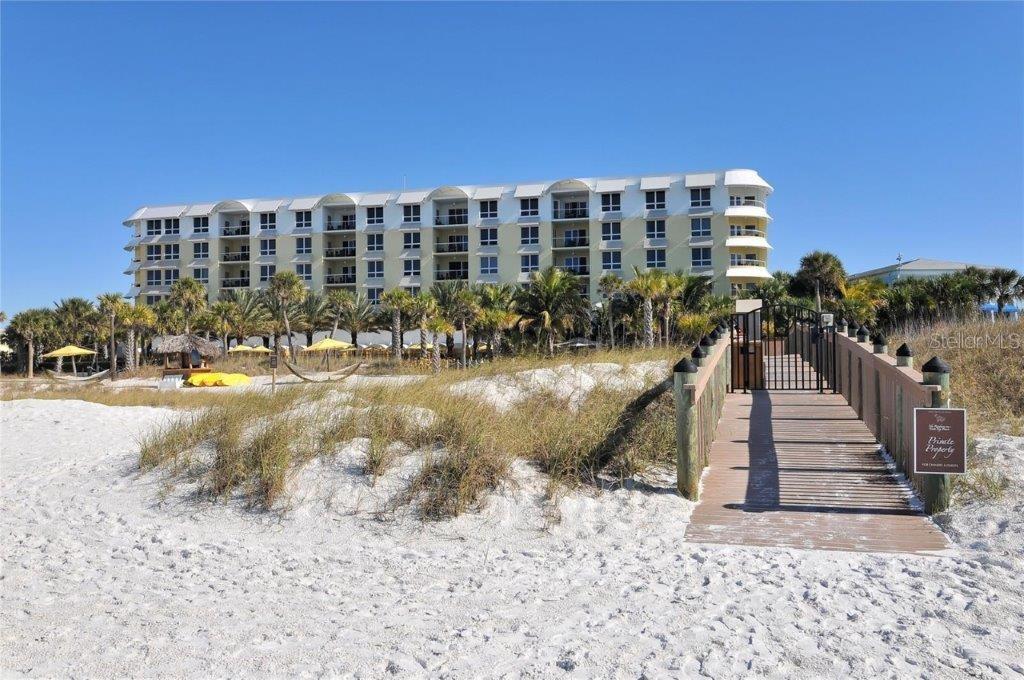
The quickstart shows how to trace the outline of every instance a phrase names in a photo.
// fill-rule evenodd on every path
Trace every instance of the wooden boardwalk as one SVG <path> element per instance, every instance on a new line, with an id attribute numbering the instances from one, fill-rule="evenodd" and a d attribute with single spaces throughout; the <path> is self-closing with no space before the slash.
<path id="1" fill-rule="evenodd" d="M 923 513 L 912 508 L 910 495 L 888 471 L 872 434 L 841 395 L 819 394 L 815 391 L 762 391 L 728 394 L 711 452 L 710 464 L 704 475 L 702 495 L 686 533 L 686 540 L 694 542 L 836 550 L 921 553 L 933 553 L 949 548 L 944 534 Z"/>

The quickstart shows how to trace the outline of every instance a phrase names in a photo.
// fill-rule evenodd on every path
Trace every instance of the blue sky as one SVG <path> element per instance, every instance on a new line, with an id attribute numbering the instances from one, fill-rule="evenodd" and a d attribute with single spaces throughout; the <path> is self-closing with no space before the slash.
<path id="1" fill-rule="evenodd" d="M 2 99 L 0 305 L 9 313 L 69 296 L 128 290 L 125 217 L 139 205 L 391 188 L 434 185 L 753 166 L 774 185 L 771 268 L 794 269 L 801 255 L 814 248 L 835 251 L 852 271 L 888 264 L 897 256 L 944 258 L 1024 268 L 1024 5 L 1013 4 L 453 4 L 30 4 L 2 3 Z"/>

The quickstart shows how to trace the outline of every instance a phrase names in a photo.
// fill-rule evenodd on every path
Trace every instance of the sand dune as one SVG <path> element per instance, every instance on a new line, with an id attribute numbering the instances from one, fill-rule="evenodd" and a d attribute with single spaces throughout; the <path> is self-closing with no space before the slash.
<path id="1" fill-rule="evenodd" d="M 957 545 L 955 556 L 934 558 L 723 547 L 685 543 L 683 536 L 692 506 L 675 495 L 645 488 L 568 495 L 559 505 L 561 521 L 551 524 L 539 499 L 543 480 L 524 463 L 516 466 L 516 480 L 477 514 L 426 526 L 407 516 L 381 521 L 376 512 L 416 459 L 412 456 L 374 487 L 359 472 L 364 444 L 357 440 L 300 473 L 291 511 L 282 516 L 189 499 L 187 486 L 164 498 L 160 473 L 138 475 L 135 436 L 173 414 L 164 409 L 109 407 L 77 401 L 24 400 L 3 403 L 0 513 L 3 553 L 1 660 L 6 676 L 291 676 L 296 675 L 436 677 L 552 676 L 587 677 L 743 676 L 798 677 L 1014 676 L 1024 673 L 1024 543 L 1021 523 L 1024 440 L 1005 437 L 981 442 L 981 450 L 1013 473 L 1015 486 L 1001 503 L 963 506 L 944 518 Z"/>

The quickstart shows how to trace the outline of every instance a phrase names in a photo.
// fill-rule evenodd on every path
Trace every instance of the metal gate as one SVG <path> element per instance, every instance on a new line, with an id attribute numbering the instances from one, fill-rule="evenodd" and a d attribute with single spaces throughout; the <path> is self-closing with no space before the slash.
<path id="1" fill-rule="evenodd" d="M 733 314 L 730 326 L 731 356 L 732 363 L 731 390 L 744 392 L 762 389 L 836 391 L 835 328 L 831 322 L 832 316 L 793 304 L 767 305 L 748 312 Z"/>

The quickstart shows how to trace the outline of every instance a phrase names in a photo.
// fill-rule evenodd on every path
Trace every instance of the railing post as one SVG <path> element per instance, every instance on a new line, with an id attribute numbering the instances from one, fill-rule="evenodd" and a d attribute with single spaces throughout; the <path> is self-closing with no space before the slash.
<path id="1" fill-rule="evenodd" d="M 903 400 L 903 385 L 897 385 L 896 400 L 897 433 L 896 438 L 896 449 L 892 453 L 900 468 L 907 472 L 905 441 L 905 420 Z M 903 343 L 896 351 L 897 367 L 913 368 L 913 353 L 907 344 Z"/>
<path id="2" fill-rule="evenodd" d="M 697 501 L 699 492 L 699 464 L 697 460 L 697 410 L 694 402 L 695 392 L 693 385 L 696 381 L 698 369 L 689 358 L 684 358 L 675 365 L 673 375 L 673 382 L 676 411 L 677 484 L 678 493 L 691 500 Z"/>
<path id="3" fill-rule="evenodd" d="M 950 404 L 950 367 L 936 355 L 922 366 L 923 383 L 927 385 L 938 385 L 940 389 L 932 393 L 932 408 L 948 408 Z M 930 474 L 924 476 L 923 493 L 926 510 L 930 515 L 943 511 L 949 507 L 951 492 L 951 476 L 946 474 Z"/>

